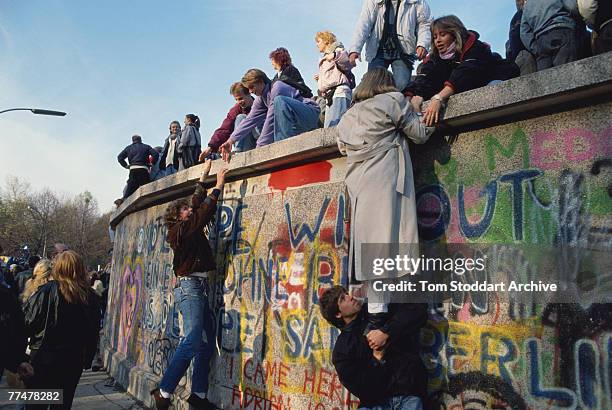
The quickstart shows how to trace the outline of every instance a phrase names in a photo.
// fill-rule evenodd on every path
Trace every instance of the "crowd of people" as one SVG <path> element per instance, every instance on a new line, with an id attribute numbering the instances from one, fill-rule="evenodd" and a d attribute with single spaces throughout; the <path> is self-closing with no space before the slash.
<path id="1" fill-rule="evenodd" d="M 7 257 L 0 267 L 0 363 L 0 379 L 6 371 L 10 387 L 34 389 L 63 389 L 63 404 L 51 405 L 52 408 L 70 408 L 78 382 L 84 369 L 99 370 L 102 366 L 99 356 L 99 335 L 102 317 L 105 312 L 109 277 L 108 272 L 88 272 L 80 256 L 63 244 L 56 244 L 46 258 L 30 255 L 25 266 L 20 265 L 20 258 Z M 44 406 L 27 403 L 24 408 L 40 408 Z"/>
<path id="2" fill-rule="evenodd" d="M 242 152 L 280 141 L 319 127 L 337 127 L 337 143 L 341 154 L 348 158 L 345 182 L 351 206 L 351 228 L 349 244 L 349 275 L 364 283 L 370 297 L 373 275 L 361 262 L 362 243 L 418 243 L 415 191 L 408 141 L 425 144 L 441 119 L 442 110 L 451 95 L 504 81 L 517 76 L 567 63 L 599 52 L 610 51 L 610 7 L 601 1 L 543 0 L 516 0 L 517 12 L 511 21 L 505 59 L 491 50 L 475 31 L 467 29 L 457 16 L 449 15 L 434 19 L 426 0 L 365 0 L 348 50 L 331 31 L 316 32 L 315 43 L 321 54 L 318 65 L 317 92 L 314 97 L 285 47 L 273 50 L 269 56 L 276 74 L 271 80 L 262 69 L 250 69 L 229 89 L 236 102 L 205 148 L 200 150 L 199 118 L 187 114 L 183 131 L 175 120 L 161 152 L 160 175 L 166 175 L 204 161 L 204 170 L 191 201 L 180 200 L 169 205 L 165 217 L 169 243 L 174 252 L 173 265 L 178 281 L 174 298 L 184 319 L 183 336 L 153 396 L 157 409 L 168 409 L 176 385 L 193 360 L 194 367 L 190 405 L 207 410 L 214 407 L 207 397 L 209 363 L 213 345 L 213 319 L 208 308 L 208 279 L 215 274 L 216 261 L 203 229 L 214 215 L 225 179 L 226 167 L 219 171 L 215 188 L 207 195 L 203 185 L 210 170 L 212 159 L 220 158 L 229 163 L 232 152 Z M 416 410 L 431 406 L 426 396 L 427 375 L 418 355 L 418 333 L 427 320 L 427 307 L 422 304 L 399 305 L 372 298 L 365 304 L 349 295 L 346 289 L 336 285 L 323 293 L 318 303 L 323 317 L 341 330 L 331 358 L 342 384 L 361 401 L 361 409 L 393 409 Z M 125 149 L 141 154 L 133 163 L 138 168 L 149 154 L 152 163 L 158 160 L 149 146 Z M 363 58 L 369 66 L 358 87 L 351 69 Z M 371 209 L 378 209 L 376 222 L 369 217 Z M 389 273 L 390 278 L 402 277 L 402 272 Z M 417 60 L 416 76 L 411 75 Z M 593 49 L 588 39 L 593 36 Z"/>
<path id="3" fill-rule="evenodd" d="M 318 83 L 315 96 L 293 64 L 289 51 L 281 46 L 268 55 L 276 75 L 271 79 L 260 69 L 249 69 L 240 81 L 230 85 L 230 93 L 236 101 L 219 127 L 211 136 L 206 147 L 202 147 L 199 118 L 193 114 L 186 114 L 183 129 L 178 121 L 170 122 L 170 133 L 163 145 L 154 148 L 142 143 L 139 136 L 133 135 L 133 143 L 119 154 L 119 163 L 130 170 L 123 196 L 115 202 L 118 206 L 141 185 L 202 162 L 206 159 L 228 158 L 231 152 L 242 152 L 273 143 L 319 127 L 335 127 L 354 102 L 353 91 L 356 85 L 352 70 L 363 57 L 369 69 L 391 68 L 396 88 L 410 99 L 414 109 L 420 112 L 423 100 L 432 100 L 423 113 L 425 123 L 430 127 L 440 120 L 440 112 L 451 95 L 566 63 L 612 49 L 611 8 L 609 0 L 516 0 L 517 12 L 511 19 L 505 59 L 491 50 L 488 44 L 480 40 L 477 32 L 467 29 L 456 16 L 445 16 L 434 20 L 426 0 L 365 0 L 348 50 L 331 31 L 316 32 L 315 43 L 321 54 L 314 79 Z M 414 77 L 412 73 L 416 61 L 421 61 Z"/>
<path id="4" fill-rule="evenodd" d="M 192 362 L 194 370 L 188 402 L 197 409 L 215 408 L 207 398 L 209 367 L 215 341 L 214 322 L 208 302 L 208 282 L 218 266 L 204 230 L 215 214 L 228 168 L 218 171 L 216 184 L 208 193 L 205 185 L 213 159 L 231 160 L 231 153 L 248 151 L 320 127 L 337 127 L 337 142 L 341 154 L 347 157 L 346 185 L 351 207 L 351 228 L 349 244 L 349 274 L 370 288 L 372 274 L 361 262 L 362 243 L 418 243 L 414 181 L 408 141 L 425 144 L 439 122 L 443 108 L 452 95 L 611 50 L 611 2 L 599 0 L 516 0 L 517 12 L 512 18 L 505 59 L 496 53 L 455 15 L 433 18 L 426 0 L 365 0 L 348 49 L 331 31 L 317 32 L 313 39 L 319 52 L 316 96 L 309 88 L 286 48 L 276 48 L 269 55 L 275 74 L 271 79 L 262 69 L 252 68 L 228 89 L 236 102 L 203 148 L 198 115 L 187 113 L 182 124 L 173 120 L 162 148 L 145 145 L 137 134 L 117 158 L 130 173 L 119 205 L 143 184 L 204 162 L 203 171 L 190 201 L 178 200 L 168 205 L 164 219 L 168 231 L 167 240 L 173 251 L 173 269 L 178 281 L 173 295 L 182 317 L 182 337 L 156 389 L 151 392 L 157 409 L 169 409 L 172 393 Z M 70 407 L 82 369 L 90 367 L 96 352 L 106 285 L 99 274 L 88 275 L 80 255 L 59 244 L 50 258 L 30 258 L 23 270 L 17 262 L 3 266 L 0 277 L 0 334 L 12 336 L 0 338 L 1 368 L 17 374 L 29 388 L 64 388 L 64 409 Z M 322 317 L 341 330 L 331 358 L 342 384 L 361 401 L 361 409 L 422 409 L 426 402 L 427 375 L 418 355 L 418 333 L 427 320 L 427 307 L 422 304 L 400 305 L 370 300 L 366 305 L 335 285 L 321 294 L 319 305 Z M 363 57 L 369 67 L 358 86 L 352 70 Z M 377 221 L 371 221 L 370 209 L 377 209 Z"/>

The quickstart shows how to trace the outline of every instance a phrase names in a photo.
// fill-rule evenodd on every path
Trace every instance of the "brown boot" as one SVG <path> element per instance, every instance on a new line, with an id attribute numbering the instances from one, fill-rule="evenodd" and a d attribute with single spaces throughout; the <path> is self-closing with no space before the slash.
<path id="1" fill-rule="evenodd" d="M 170 398 L 165 398 L 162 396 L 159 388 L 157 388 L 151 391 L 151 395 L 153 396 L 155 402 L 155 406 L 157 410 L 165 410 L 169 409 L 171 402 Z"/>

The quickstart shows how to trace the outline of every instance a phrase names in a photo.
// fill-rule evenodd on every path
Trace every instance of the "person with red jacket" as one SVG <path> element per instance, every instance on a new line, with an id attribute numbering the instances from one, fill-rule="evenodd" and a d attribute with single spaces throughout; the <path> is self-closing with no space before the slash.
<path id="1" fill-rule="evenodd" d="M 219 128 L 213 134 L 207 146 L 201 153 L 200 162 L 211 156 L 211 154 L 215 154 L 213 159 L 219 158 L 218 152 L 221 145 L 226 142 L 234 130 L 246 117 L 250 112 L 254 99 L 247 89 L 239 82 L 235 82 L 230 88 L 230 93 L 234 98 L 236 103 L 230 110 Z M 255 148 L 256 142 L 260 132 L 254 129 L 250 136 L 236 143 L 234 148 L 234 152 L 243 152 Z"/>

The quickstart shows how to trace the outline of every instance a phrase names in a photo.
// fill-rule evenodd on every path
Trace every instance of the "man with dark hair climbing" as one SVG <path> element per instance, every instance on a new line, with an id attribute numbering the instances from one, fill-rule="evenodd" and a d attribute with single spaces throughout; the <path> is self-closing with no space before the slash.
<path id="1" fill-rule="evenodd" d="M 170 398 L 193 359 L 193 370 L 190 395 L 187 401 L 197 409 L 215 409 L 207 398 L 209 367 L 215 336 L 213 332 L 213 320 L 208 301 L 208 280 L 215 271 L 216 263 L 204 230 L 216 212 L 218 199 L 223 189 L 227 169 L 223 168 L 218 171 L 216 185 L 208 197 L 203 184 L 210 171 L 212 160 L 207 160 L 204 165 L 204 171 L 198 182 L 190 204 L 186 199 L 177 200 L 168 206 L 165 216 L 165 223 L 168 229 L 167 240 L 174 253 L 173 262 L 173 270 L 178 279 L 174 292 L 174 299 L 183 318 L 182 337 L 163 376 L 158 388 L 152 391 L 157 409 L 168 409 L 171 402 Z"/>
<path id="2" fill-rule="evenodd" d="M 383 410 L 399 409 L 406 410 L 421 410 L 426 396 L 427 378 L 426 370 L 419 356 L 419 331 L 427 322 L 427 305 L 414 303 L 389 304 L 389 317 L 385 325 L 380 329 L 372 330 L 365 334 L 367 323 L 367 307 L 363 306 L 362 302 L 348 294 L 347 290 L 341 286 L 334 286 L 326 291 L 319 300 L 321 314 L 330 324 L 342 330 L 333 348 L 332 361 L 341 382 L 348 390 L 360 400 L 360 409 Z"/>

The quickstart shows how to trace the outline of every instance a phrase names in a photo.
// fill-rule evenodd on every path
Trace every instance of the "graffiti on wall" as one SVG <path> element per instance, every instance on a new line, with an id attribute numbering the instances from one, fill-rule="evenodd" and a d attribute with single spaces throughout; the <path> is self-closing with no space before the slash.
<path id="1" fill-rule="evenodd" d="M 347 244 L 347 200 L 342 184 L 345 163 L 340 159 L 296 167 L 228 184 L 209 234 L 217 257 L 218 275 L 211 283 L 211 305 L 216 326 L 217 348 L 211 375 L 211 399 L 228 409 L 336 409 L 356 407 L 358 401 L 342 387 L 329 359 L 338 334 L 318 313 L 318 298 L 326 288 L 338 283 L 349 287 Z M 612 128 L 602 119 L 596 127 L 585 125 L 580 112 L 563 127 L 557 127 L 557 115 L 459 136 L 458 141 L 445 147 L 425 146 L 423 155 L 413 155 L 416 183 L 420 238 L 425 241 L 462 243 L 537 244 L 553 246 L 594 246 L 604 250 L 612 248 L 611 219 Z M 480 408 L 606 408 L 612 404 L 612 316 L 609 307 L 584 299 L 578 304 L 523 304 L 505 300 L 498 294 L 457 293 L 444 305 L 432 306 L 431 319 L 421 335 L 423 359 L 429 373 L 430 399 L 439 401 L 447 409 Z M 112 346 L 138 369 L 159 377 L 164 372 L 179 340 L 180 318 L 171 293 L 175 283 L 162 219 L 163 205 L 128 216 L 119 227 L 113 262 L 113 286 L 105 335 Z M 523 255 L 505 253 L 503 247 L 492 258 L 492 266 L 527 278 L 538 274 Z M 578 251 L 559 262 L 575 277 L 587 276 L 582 255 Z M 431 152 L 439 148 L 449 151 L 444 161 Z M 179 392 L 189 392 L 188 376 L 181 381 Z"/>

